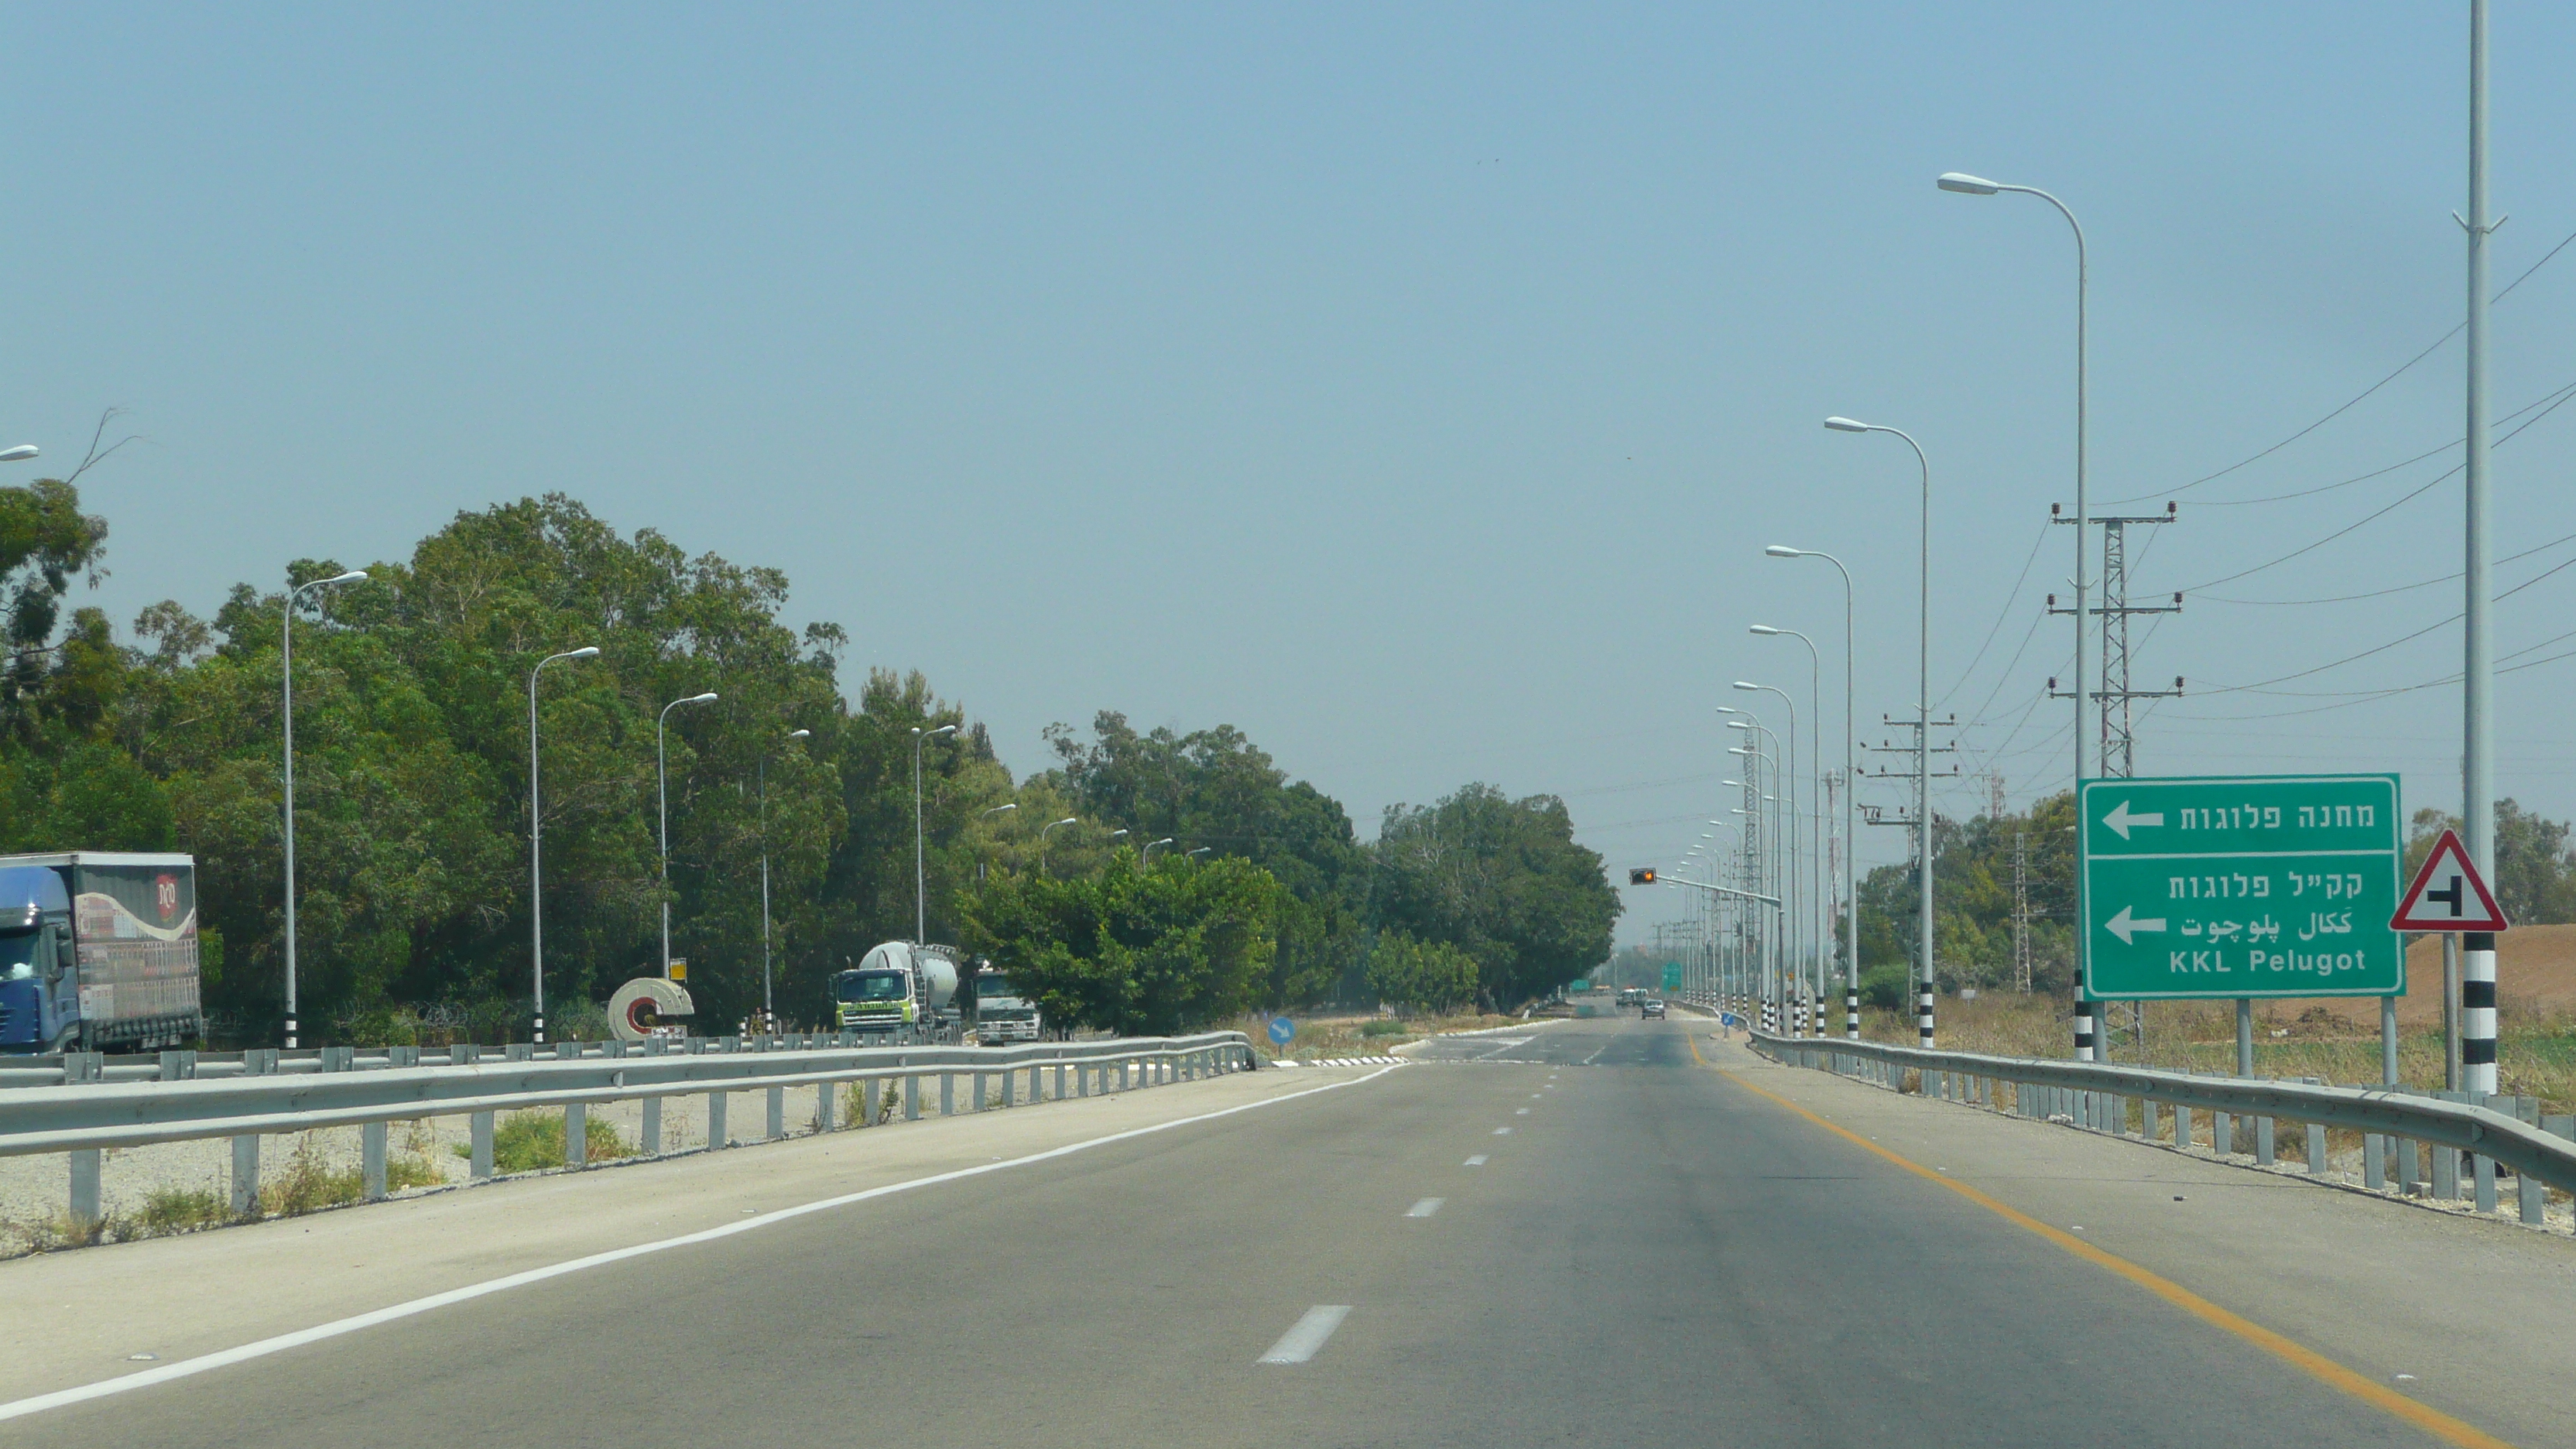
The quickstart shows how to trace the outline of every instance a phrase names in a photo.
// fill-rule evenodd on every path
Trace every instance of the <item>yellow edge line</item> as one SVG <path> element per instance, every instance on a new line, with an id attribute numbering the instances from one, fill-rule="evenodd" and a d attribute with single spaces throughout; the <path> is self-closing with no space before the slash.
<path id="1" fill-rule="evenodd" d="M 2248 1320 L 2147 1269 L 2018 1210 L 1969 1185 L 1922 1166 L 1787 1099 L 1744 1080 L 1730 1069 L 1716 1068 L 1730 1082 L 1785 1109 L 1907 1171 L 1950 1190 L 2071 1253 L 2128 1280 L 2203 1321 L 2265 1349 L 2330 1386 L 2382 1410 L 2450 1444 L 2470 1449 L 2513 1449 L 2510 1443 L 2383 1385 L 2287 1337 Z M 1691 1042 L 1692 1058 L 1702 1066 L 1708 1065 Z"/>

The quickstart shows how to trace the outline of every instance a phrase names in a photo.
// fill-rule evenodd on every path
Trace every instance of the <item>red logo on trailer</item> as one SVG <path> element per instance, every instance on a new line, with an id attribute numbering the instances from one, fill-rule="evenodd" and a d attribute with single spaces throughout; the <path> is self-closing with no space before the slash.
<path id="1" fill-rule="evenodd" d="M 2454 830 L 2445 829 L 2411 883 L 2390 922 L 2391 930 L 2436 933 L 2503 932 L 2510 926 Z"/>
<path id="2" fill-rule="evenodd" d="M 164 923 L 170 922 L 176 914 L 179 906 L 177 880 L 174 874 L 164 873 L 155 878 L 155 903 L 161 919 Z"/>

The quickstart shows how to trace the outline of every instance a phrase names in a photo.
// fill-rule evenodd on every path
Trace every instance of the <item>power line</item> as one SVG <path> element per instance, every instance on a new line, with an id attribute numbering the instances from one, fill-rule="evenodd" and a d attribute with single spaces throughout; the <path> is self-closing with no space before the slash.
<path id="1" fill-rule="evenodd" d="M 2299 606 L 2348 602 L 2380 597 L 2458 580 L 2463 574 L 2455 572 L 2402 585 L 2355 594 L 2304 599 L 2282 599 L 2270 600 L 2236 599 L 2196 594 L 2194 602 L 2213 602 L 2244 606 Z M 2576 533 L 2569 533 L 2558 538 L 2497 560 L 2498 564 L 2510 563 L 2576 540 Z"/>
<path id="2" fill-rule="evenodd" d="M 2110 501 L 2113 507 L 2182 492 L 2226 476 L 2289 446 L 2345 413 L 2424 360 L 2466 328 L 2463 321 L 2399 367 L 2325 415 L 2278 442 L 2228 466 L 2176 487 Z M 2490 302 L 2501 300 L 2576 240 L 2576 232 L 2572 232 L 2511 283 L 2491 297 Z"/>
<path id="3" fill-rule="evenodd" d="M 2021 572 L 1975 656 L 1961 674 L 1935 704 L 1935 709 L 1943 706 L 1965 684 L 1985 655 L 2019 595 L 2033 565 L 2048 536 L 2048 526 L 2043 524 L 2024 563 Z"/>

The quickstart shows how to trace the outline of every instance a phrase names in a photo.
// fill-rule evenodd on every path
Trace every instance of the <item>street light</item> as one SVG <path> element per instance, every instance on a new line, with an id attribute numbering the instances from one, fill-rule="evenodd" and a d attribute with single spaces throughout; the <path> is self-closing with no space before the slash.
<path id="1" fill-rule="evenodd" d="M 979 818 L 988 818 L 998 814 L 1016 810 L 1019 806 L 1016 801 L 985 810 L 980 813 Z"/>
<path id="2" fill-rule="evenodd" d="M 1796 714 L 1793 697 L 1777 687 L 1739 680 L 1732 685 L 1738 691 L 1771 693 L 1781 698 L 1790 715 L 1785 748 L 1785 783 L 1781 786 L 1787 797 L 1786 869 L 1783 894 L 1788 903 L 1785 913 L 1791 969 L 1803 991 L 1805 974 L 1800 936 L 1809 932 L 1810 923 L 1804 922 L 1799 866 L 1800 815 L 1797 800 Z M 1783 778 L 1775 769 L 1775 782 Z"/>
<path id="3" fill-rule="evenodd" d="M 926 944 L 926 875 L 922 810 L 922 750 L 925 739 L 955 733 L 959 726 L 951 724 L 938 727 L 925 733 L 919 726 L 911 728 L 915 750 L 914 772 L 916 835 L 916 944 Z"/>
<path id="4" fill-rule="evenodd" d="M 30 443 L 12 446 L 0 451 L 0 462 L 16 462 L 32 460 L 39 456 L 39 449 Z"/>
<path id="5" fill-rule="evenodd" d="M 1186 852 L 1185 858 L 1192 858 L 1213 853 L 1213 847 L 1199 847 Z"/>
<path id="6" fill-rule="evenodd" d="M 1846 606 L 1845 777 L 1844 807 L 1844 891 L 1846 914 L 1846 1036 L 1853 1041 L 1859 1039 L 1858 990 L 1858 911 L 1856 885 L 1856 774 L 1853 744 L 1855 726 L 1853 585 L 1849 569 L 1833 554 L 1772 544 L 1764 549 L 1766 556 L 1785 559 L 1818 558 L 1834 565 L 1843 582 Z"/>
<path id="7" fill-rule="evenodd" d="M 765 751 L 760 755 L 756 771 L 758 780 L 759 826 L 762 853 L 761 864 L 763 962 L 763 1012 L 774 1027 L 774 1002 L 772 996 L 770 876 L 766 834 L 765 791 L 765 764 L 769 753 Z M 800 728 L 789 733 L 785 738 L 791 740 L 810 738 L 811 730 Z"/>
<path id="8" fill-rule="evenodd" d="M 601 651 L 593 645 L 544 657 L 531 671 L 529 679 L 530 799 L 531 834 L 531 918 L 533 1042 L 542 1045 L 545 1040 L 545 1017 L 543 987 L 541 860 L 542 815 L 539 788 L 539 752 L 537 698 L 537 681 L 544 667 L 557 662 L 586 660 L 598 657 Z"/>
<path id="9" fill-rule="evenodd" d="M 294 770 L 292 671 L 292 622 L 297 599 L 310 590 L 364 581 L 369 577 L 365 571 L 351 571 L 290 588 L 283 610 L 282 646 L 285 959 L 286 970 L 284 1044 L 289 1050 L 298 1047 Z M 36 449 L 30 444 L 0 452 L 0 458 L 35 457 Z"/>
<path id="10" fill-rule="evenodd" d="M 657 793 L 659 805 L 660 872 L 663 889 L 661 907 L 661 965 L 666 980 L 671 971 L 670 934 L 670 907 L 668 891 L 667 790 L 665 743 L 667 717 L 672 708 L 714 702 L 719 698 L 713 691 L 672 701 L 664 706 L 657 717 Z"/>
<path id="11" fill-rule="evenodd" d="M 1919 983 L 1917 1000 L 1919 1045 L 1928 1051 L 1934 1045 L 1933 836 L 1928 799 L 1930 707 L 1928 664 L 1929 576 L 1929 514 L 1930 492 L 1928 459 L 1916 441 L 1903 430 L 1836 416 L 1825 419 L 1827 429 L 1854 433 L 1883 432 L 1899 437 L 1916 453 L 1921 474 L 1920 561 L 1918 616 L 1918 709 L 1916 722 L 1918 749 L 1916 820 L 1919 867 Z M 2078 661 L 2081 657 L 2082 620 L 2078 613 Z M 2077 727 L 2079 758 L 2082 727 L 2080 700 Z M 2077 692 L 2083 688 L 2079 669 Z"/>
<path id="12" fill-rule="evenodd" d="M 1815 819 L 1816 840 L 1810 867 L 1814 898 L 1806 906 L 1812 937 L 1817 941 L 1816 978 L 1820 1014 L 1828 987 L 1831 952 L 1824 943 L 1832 934 L 1832 906 L 1826 874 L 1824 838 L 1829 832 L 1821 796 L 1825 774 L 1821 745 L 1821 656 L 1812 638 L 1801 631 L 1757 624 L 1748 627 L 1755 636 L 1793 638 L 1805 645 L 1811 661 L 1810 759 L 1811 773 L 1811 802 L 1817 806 Z M 1815 1025 L 1819 1036 L 1825 1035 L 1821 1014 Z M 1847 768 L 1844 783 L 1847 796 L 1851 782 Z M 1848 706 L 1846 712 L 1847 743 L 1849 726 Z"/>
<path id="13" fill-rule="evenodd" d="M 1150 860 L 1150 851 L 1158 846 L 1168 845 L 1176 843 L 1175 838 L 1168 837 L 1147 843 L 1140 856 L 1140 867 Z"/>
<path id="14" fill-rule="evenodd" d="M 1936 183 L 1941 190 L 1968 195 L 2025 194 L 2044 200 L 2057 210 L 2072 229 L 2078 257 L 2075 379 L 2075 508 L 2076 546 L 2074 619 L 2076 640 L 2073 662 L 2074 726 L 2074 774 L 2078 792 L 2085 776 L 2086 670 L 2089 591 L 2088 558 L 2090 523 L 2087 483 L 2088 435 L 2088 314 L 2089 258 L 2084 232 L 2073 211 L 2059 198 L 2040 188 L 1994 182 L 1968 174 L 1953 172 L 1941 174 Z M 2107 1033 L 2085 1031 L 2093 1014 L 2078 979 L 2078 1060 L 2107 1058 L 2107 1051 L 2084 1041 L 2103 1042 Z M 2473 419 L 2469 441 L 2472 494 L 2482 481 L 2481 448 L 2485 441 L 2482 425 Z M 2077 888 L 2078 941 L 2083 939 L 2086 906 L 2079 873 Z M 2483 283 L 2472 288 L 2474 305 L 2483 301 Z M 2473 801 L 2485 798 L 2474 791 L 2467 797 Z"/>
<path id="15" fill-rule="evenodd" d="M 1078 823 L 1078 817 L 1067 817 L 1051 822 L 1041 828 L 1040 852 L 1041 874 L 1046 873 L 1046 850 L 1047 838 L 1053 829 L 1063 826 Z"/>

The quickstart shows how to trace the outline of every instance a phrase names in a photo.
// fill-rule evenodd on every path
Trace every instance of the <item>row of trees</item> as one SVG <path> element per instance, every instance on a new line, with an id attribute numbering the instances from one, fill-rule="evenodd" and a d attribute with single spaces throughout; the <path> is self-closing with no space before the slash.
<path id="1" fill-rule="evenodd" d="M 2037 800 L 2028 812 L 1958 821 L 1935 816 L 1934 957 L 1945 986 L 1997 987 L 2014 983 L 2014 852 L 2019 842 L 2028 907 L 2026 922 L 2034 990 L 2063 994 L 2073 990 L 2074 818 L 2071 792 Z M 2508 798 L 2497 801 L 2495 892 L 2509 919 L 2525 925 L 2576 921 L 2576 852 L 2569 823 L 2546 820 Z M 1886 1006 L 1901 1001 L 1903 976 L 1918 944 L 1916 878 L 1909 864 L 1875 868 L 1860 881 L 1860 956 L 1865 980 Z M 2428 808 L 2417 812 L 2410 823 L 2406 870 L 2419 866 L 2443 828 L 2458 828 L 2457 817 Z"/>
<path id="2" fill-rule="evenodd" d="M 1015 782 L 984 731 L 918 675 L 873 671 L 845 696 L 837 625 L 785 626 L 785 575 L 686 551 L 650 528 L 624 536 L 570 498 L 555 494 L 462 514 L 399 561 L 366 563 L 367 582 L 304 594 L 295 642 L 299 983 L 307 1028 L 326 1040 L 379 1035 L 402 1007 L 440 1004 L 488 1037 L 523 1028 L 530 989 L 528 850 L 530 671 L 549 654 L 595 645 L 600 656 L 547 668 L 534 687 L 542 758 L 547 997 L 567 1029 L 623 978 L 657 968 L 663 900 L 703 1014 L 726 1022 L 760 1004 L 766 960 L 783 1015 L 819 1017 L 832 973 L 878 940 L 911 936 L 914 732 L 959 727 L 922 743 L 931 938 L 958 941 L 1036 971 L 1066 966 L 1063 1018 L 1141 1030 L 1200 1022 L 1253 1006 L 1362 996 L 1374 944 L 1390 929 L 1474 954 L 1478 995 L 1504 1001 L 1605 952 L 1616 899 L 1550 797 L 1512 803 L 1481 787 L 1388 821 L 1400 838 L 1443 821 L 1463 854 L 1443 868 L 1356 839 L 1345 811 L 1230 730 L 1140 734 L 1104 714 L 1086 743 L 1056 729 L 1057 767 Z M 281 651 L 287 593 L 239 585 L 210 620 L 167 601 L 142 611 L 124 643 L 99 609 L 73 607 L 73 582 L 100 565 L 109 531 L 65 481 L 0 490 L 0 587 L 9 655 L 0 686 L 0 850 L 182 849 L 198 857 L 208 1008 L 224 1038 L 272 1040 L 282 1005 Z M 656 721 L 665 703 L 710 690 L 720 700 L 668 716 L 670 856 L 667 886 L 657 842 Z M 1133 846 L 1168 834 L 1212 856 L 1139 867 Z M 772 872 L 773 950 L 763 953 L 759 880 L 764 855 Z M 343 572 L 344 560 L 294 562 L 289 586 Z M 1539 895 L 1590 913 L 1575 925 L 1543 922 Z M 1568 885 L 1589 871 L 1592 899 Z"/>
<path id="3" fill-rule="evenodd" d="M 1017 982 L 1058 1018 L 1124 1028 L 1211 1019 L 1253 1004 L 1373 1000 L 1419 1009 L 1513 1005 L 1575 978 L 1607 952 L 1619 902 L 1597 854 L 1575 843 L 1563 803 L 1550 795 L 1513 800 L 1489 785 L 1471 785 L 1429 806 L 1391 806 L 1376 841 L 1363 845 L 1341 805 L 1305 781 L 1293 781 L 1235 728 L 1138 733 L 1120 713 L 1101 712 L 1087 741 L 1065 725 L 1050 730 L 1058 764 L 1023 786 L 1131 831 L 1131 844 L 1174 838 L 1174 852 L 1145 869 L 1126 848 L 1104 870 L 1074 879 L 1019 870 L 995 872 L 960 894 L 965 944 L 1009 965 Z"/>

